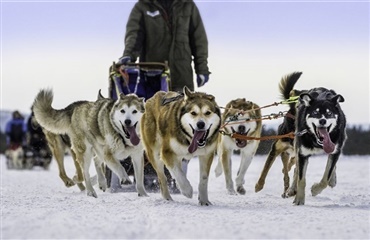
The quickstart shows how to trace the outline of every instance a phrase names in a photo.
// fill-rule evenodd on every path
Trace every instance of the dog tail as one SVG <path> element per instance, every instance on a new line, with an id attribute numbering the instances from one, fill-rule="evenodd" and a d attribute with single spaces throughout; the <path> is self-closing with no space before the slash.
<path id="1" fill-rule="evenodd" d="M 37 121 L 42 127 L 51 132 L 57 134 L 66 134 L 71 124 L 71 118 L 68 113 L 68 109 L 57 110 L 51 107 L 53 99 L 53 93 L 51 89 L 47 89 L 45 90 L 41 90 L 37 95 L 34 101 L 33 106 L 33 110 L 35 117 Z"/>
<path id="2" fill-rule="evenodd" d="M 279 89 L 283 99 L 288 99 L 292 96 L 291 91 L 293 90 L 294 86 L 300 77 L 302 73 L 303 72 L 294 72 L 292 73 L 287 75 L 282 78 L 279 84 Z"/>

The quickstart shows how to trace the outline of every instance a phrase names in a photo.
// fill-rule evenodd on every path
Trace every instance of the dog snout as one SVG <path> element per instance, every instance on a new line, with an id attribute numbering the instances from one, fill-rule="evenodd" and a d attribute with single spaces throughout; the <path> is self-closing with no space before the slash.
<path id="1" fill-rule="evenodd" d="M 197 127 L 200 131 L 201 130 L 205 128 L 205 122 L 201 121 L 197 122 Z"/>
<path id="2" fill-rule="evenodd" d="M 131 120 L 129 119 L 127 119 L 124 121 L 125 125 L 130 126 L 131 124 Z"/>
<path id="3" fill-rule="evenodd" d="M 239 125 L 238 128 L 238 132 L 243 133 L 246 131 L 246 127 L 243 125 Z"/>
<path id="4" fill-rule="evenodd" d="M 327 121 L 325 120 L 327 119 L 320 119 L 319 122 L 320 125 L 325 125 Z"/>

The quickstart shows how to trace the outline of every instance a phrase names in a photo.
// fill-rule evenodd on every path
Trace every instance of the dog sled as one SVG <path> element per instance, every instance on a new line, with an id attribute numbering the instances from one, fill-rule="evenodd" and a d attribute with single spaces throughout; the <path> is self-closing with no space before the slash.
<path id="1" fill-rule="evenodd" d="M 167 61 L 163 63 L 157 62 L 151 62 L 129 63 L 125 65 L 119 65 L 114 62 L 113 63 L 109 70 L 109 88 L 108 90 L 110 98 L 115 99 L 122 93 L 127 94 L 135 94 L 140 97 L 142 97 L 146 100 L 152 97 L 157 91 L 170 91 L 171 87 L 170 73 Z M 145 163 L 144 170 L 144 184 L 147 191 L 151 192 L 155 192 L 159 191 L 159 185 L 156 173 L 144 154 Z M 179 193 L 175 181 L 166 168 L 165 171 L 170 189 L 174 193 Z M 121 161 L 122 166 L 124 167 L 128 175 L 133 175 L 133 166 L 130 157 Z M 112 171 L 106 166 L 106 176 L 108 187 L 111 187 L 111 177 Z"/>

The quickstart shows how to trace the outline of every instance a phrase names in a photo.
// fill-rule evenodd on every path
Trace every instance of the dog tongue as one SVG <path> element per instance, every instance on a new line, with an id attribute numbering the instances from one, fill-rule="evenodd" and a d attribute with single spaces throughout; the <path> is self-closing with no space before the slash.
<path id="1" fill-rule="evenodd" d="M 326 128 L 318 128 L 319 134 L 320 132 L 321 137 L 323 137 L 323 148 L 325 152 L 329 154 L 333 152 L 335 148 L 335 144 L 331 141 L 328 131 L 327 132 Z"/>
<path id="2" fill-rule="evenodd" d="M 197 150 L 198 146 L 198 141 L 203 138 L 206 132 L 207 131 L 196 131 L 195 130 L 194 135 L 190 144 L 188 148 L 188 152 L 191 153 L 195 152 Z"/>
<path id="3" fill-rule="evenodd" d="M 136 132 L 136 130 L 135 126 L 130 126 L 132 127 L 127 127 L 127 129 L 130 135 L 130 139 L 131 143 L 135 146 L 139 144 L 140 140 Z"/>

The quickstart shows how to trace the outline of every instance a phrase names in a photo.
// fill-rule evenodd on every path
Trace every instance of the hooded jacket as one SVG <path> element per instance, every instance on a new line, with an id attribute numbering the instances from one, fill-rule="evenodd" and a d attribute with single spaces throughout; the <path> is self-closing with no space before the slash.
<path id="1" fill-rule="evenodd" d="M 135 5 L 131 12 L 126 26 L 125 45 L 123 56 L 130 56 L 132 60 L 136 60 L 138 56 L 140 62 L 163 62 L 168 61 L 171 78 L 171 90 L 176 91 L 181 90 L 185 85 L 194 90 L 192 63 L 194 60 L 194 67 L 196 74 L 209 74 L 207 58 L 208 58 L 208 42 L 205 30 L 198 8 L 192 0 L 174 0 L 171 6 L 172 10 L 169 16 L 157 0 L 139 0 Z"/>

